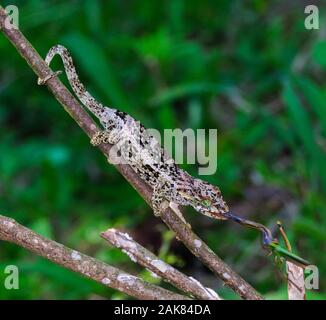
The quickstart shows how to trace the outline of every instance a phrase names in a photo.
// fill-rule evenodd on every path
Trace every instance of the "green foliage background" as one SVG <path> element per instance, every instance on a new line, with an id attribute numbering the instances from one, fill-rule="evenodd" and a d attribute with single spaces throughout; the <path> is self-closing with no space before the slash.
<path id="1" fill-rule="evenodd" d="M 325 251 L 326 193 L 326 46 L 325 3 L 320 0 L 320 30 L 304 29 L 304 1 L 212 1 L 94 1 L 30 1 L 3 1 L 2 5 L 15 4 L 19 6 L 20 28 L 43 57 L 54 44 L 62 44 L 71 50 L 81 78 L 91 93 L 105 104 L 115 106 L 139 119 L 149 128 L 215 128 L 219 129 L 218 146 L 218 172 L 204 179 L 219 186 L 233 211 L 272 227 L 279 219 L 283 221 L 295 251 L 320 268 L 320 289 L 309 293 L 310 298 L 324 299 L 326 260 Z M 223 286 L 174 239 L 172 234 L 154 217 L 148 206 L 96 149 L 91 147 L 86 136 L 46 89 L 36 85 L 36 77 L 9 42 L 0 35 L 0 213 L 16 219 L 39 233 L 157 283 L 147 271 L 143 271 L 120 252 L 107 246 L 98 236 L 99 232 L 113 226 L 130 232 L 137 240 L 169 262 L 215 289 L 226 298 L 235 298 L 232 292 Z M 123 298 L 121 294 L 114 292 L 37 257 L 11 244 L 0 243 L 0 299 L 62 299 Z M 213 221 L 190 210 L 187 216 L 194 228 L 220 256 L 268 298 L 286 298 L 286 286 L 270 257 L 261 249 L 257 232 L 245 229 L 228 222 Z M 4 269 L 7 264 L 16 264 L 20 271 L 20 290 L 5 290 L 2 284 L 5 278 Z M 197 166 L 184 166 L 192 174 L 197 175 Z M 54 70 L 63 69 L 58 58 L 53 65 Z"/>

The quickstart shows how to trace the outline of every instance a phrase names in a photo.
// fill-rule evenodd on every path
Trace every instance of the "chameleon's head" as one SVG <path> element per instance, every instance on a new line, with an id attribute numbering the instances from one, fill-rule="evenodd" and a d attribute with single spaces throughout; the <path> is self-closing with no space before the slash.
<path id="1" fill-rule="evenodd" d="M 226 219 L 223 214 L 229 211 L 229 209 L 222 197 L 221 192 L 219 188 L 199 179 L 194 179 L 194 191 L 193 197 L 194 197 L 192 205 L 197 211 L 203 214 L 216 219 Z"/>

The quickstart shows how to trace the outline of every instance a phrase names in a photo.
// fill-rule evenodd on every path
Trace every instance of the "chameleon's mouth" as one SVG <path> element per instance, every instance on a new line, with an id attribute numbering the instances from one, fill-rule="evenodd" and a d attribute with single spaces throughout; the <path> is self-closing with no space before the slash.
<path id="1" fill-rule="evenodd" d="M 204 211 L 203 214 L 212 218 L 221 220 L 225 220 L 228 218 L 226 217 L 221 213 L 217 210 L 215 211 Z"/>
<path id="2" fill-rule="evenodd" d="M 198 201 L 195 206 L 193 206 L 195 210 L 196 210 L 204 215 L 205 215 L 214 219 L 225 220 L 229 218 L 224 214 L 228 211 L 228 210 L 227 206 L 224 211 L 224 208 L 220 206 L 220 203 L 212 203 L 212 202 L 208 200 L 206 201 L 209 201 L 209 204 L 203 204 L 205 203 L 203 202 L 207 200 L 202 200 L 203 201 Z"/>

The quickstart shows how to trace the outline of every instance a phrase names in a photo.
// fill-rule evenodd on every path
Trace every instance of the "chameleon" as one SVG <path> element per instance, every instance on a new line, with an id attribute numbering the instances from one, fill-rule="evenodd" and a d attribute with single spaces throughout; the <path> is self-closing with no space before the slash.
<path id="1" fill-rule="evenodd" d="M 96 146 L 105 143 L 117 146 L 123 159 L 139 176 L 142 180 L 152 188 L 153 192 L 151 201 L 155 216 L 159 216 L 170 206 L 185 221 L 181 213 L 178 209 L 179 206 L 190 206 L 200 213 L 215 219 L 232 221 L 261 231 L 263 247 L 277 248 L 278 244 L 277 239 L 273 238 L 271 231 L 262 224 L 242 218 L 231 213 L 218 187 L 198 178 L 193 177 L 176 165 L 175 161 L 165 151 L 154 137 L 150 135 L 143 125 L 128 114 L 115 108 L 108 107 L 97 101 L 85 88 L 79 79 L 71 56 L 68 50 L 62 45 L 55 45 L 47 53 L 45 60 L 48 66 L 56 55 L 60 56 L 64 66 L 65 72 L 73 91 L 81 102 L 91 113 L 97 117 L 104 129 L 97 132 L 91 139 L 91 145 Z M 58 75 L 62 71 L 54 72 L 43 78 L 38 78 L 38 85 L 44 84 L 50 79 Z"/>
<path id="2" fill-rule="evenodd" d="M 112 108 L 103 105 L 99 102 L 88 92 L 80 81 L 75 69 L 71 55 L 66 48 L 60 45 L 56 45 L 50 49 L 44 61 L 49 65 L 55 55 L 59 55 L 63 62 L 65 71 L 70 84 L 74 92 L 83 105 L 97 117 L 104 128 L 104 130 L 98 132 L 91 138 L 91 144 L 96 146 L 102 143 L 108 143 L 114 145 L 120 144 L 124 147 L 121 151 L 123 154 L 123 158 L 140 177 L 144 181 L 153 189 L 152 204 L 155 216 L 159 216 L 165 209 L 164 200 L 178 205 L 187 206 L 191 206 L 197 211 L 205 215 L 218 219 L 228 219 L 224 214 L 230 210 L 222 197 L 220 189 L 198 178 L 194 178 L 185 171 L 178 167 L 174 161 L 159 145 L 155 138 L 149 134 L 143 125 L 125 112 Z M 38 79 L 38 83 L 42 84 L 50 78 L 48 77 L 44 79 Z"/>

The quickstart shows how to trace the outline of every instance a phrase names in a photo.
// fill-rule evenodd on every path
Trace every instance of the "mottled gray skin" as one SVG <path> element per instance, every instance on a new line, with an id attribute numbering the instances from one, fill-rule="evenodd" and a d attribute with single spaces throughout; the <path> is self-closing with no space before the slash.
<path id="1" fill-rule="evenodd" d="M 93 98 L 87 91 L 79 79 L 75 70 L 72 59 L 67 49 L 60 45 L 50 48 L 45 60 L 49 66 L 55 55 L 59 55 L 63 61 L 66 74 L 73 90 L 79 99 L 100 121 L 105 130 L 99 132 L 92 138 L 91 142 L 94 146 L 103 143 L 109 143 L 115 145 L 119 145 L 121 150 L 121 155 L 125 160 L 140 177 L 144 181 L 153 188 L 153 195 L 152 202 L 155 215 L 159 215 L 167 207 L 163 205 L 166 199 L 170 203 L 185 206 L 191 206 L 200 213 L 218 219 L 227 219 L 228 207 L 222 198 L 219 188 L 199 179 L 194 178 L 177 166 L 172 158 L 168 156 L 155 139 L 147 131 L 140 123 L 127 114 L 118 110 L 104 106 Z M 39 79 L 40 85 L 43 80 Z M 44 83 L 49 77 L 43 81 Z"/>

